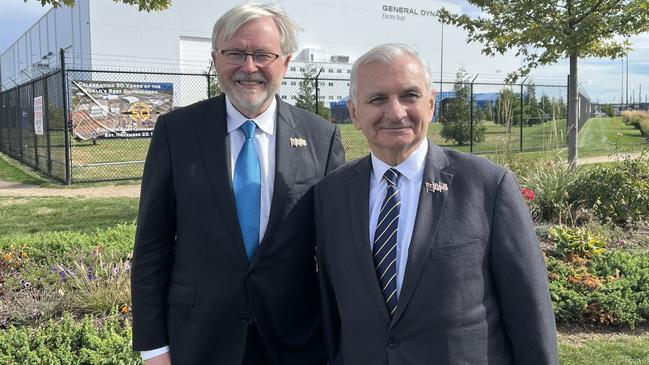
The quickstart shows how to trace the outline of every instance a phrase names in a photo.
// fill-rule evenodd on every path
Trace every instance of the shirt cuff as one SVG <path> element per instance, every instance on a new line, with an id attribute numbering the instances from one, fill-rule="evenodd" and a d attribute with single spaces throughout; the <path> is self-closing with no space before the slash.
<path id="1" fill-rule="evenodd" d="M 146 351 L 141 351 L 141 356 L 143 360 L 148 360 L 155 357 L 163 354 L 169 352 L 169 346 L 165 346 L 163 347 Z"/>

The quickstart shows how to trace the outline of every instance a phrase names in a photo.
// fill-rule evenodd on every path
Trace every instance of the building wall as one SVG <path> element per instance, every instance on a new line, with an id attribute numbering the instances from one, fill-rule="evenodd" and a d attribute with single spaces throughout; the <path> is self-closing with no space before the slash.
<path id="1" fill-rule="evenodd" d="M 0 82 L 3 89 L 12 87 L 31 78 L 36 77 L 52 69 L 58 68 L 60 61 L 59 52 L 61 48 L 66 49 L 73 56 L 65 61 L 76 68 L 89 67 L 90 58 L 86 56 L 84 61 L 82 56 L 91 54 L 90 42 L 89 9 L 87 1 L 78 1 L 78 6 L 74 8 L 64 7 L 53 9 L 46 14 L 29 29 L 11 46 L 0 55 Z"/>
<path id="2" fill-rule="evenodd" d="M 49 52 L 57 55 L 58 48 L 69 48 L 71 60 L 75 66 L 99 68 L 129 68 L 133 69 L 201 71 L 209 69 L 211 28 L 214 22 L 224 11 L 242 2 L 238 0 L 197 0 L 173 1 L 170 9 L 162 12 L 138 12 L 136 7 L 116 3 L 111 0 L 77 0 L 77 8 L 54 8 L 0 57 L 1 73 L 3 84 L 6 77 L 20 73 Z M 519 62 L 512 56 L 488 57 L 480 55 L 480 45 L 465 45 L 466 35 L 462 30 L 448 25 L 444 27 L 442 48 L 442 25 L 432 13 L 443 6 L 457 12 L 462 11 L 458 5 L 441 1 L 415 0 L 386 2 L 382 0 L 361 0 L 354 2 L 343 0 L 280 0 L 279 4 L 305 29 L 300 36 L 300 48 L 324 50 L 328 56 L 338 55 L 349 56 L 351 62 L 368 49 L 380 43 L 399 42 L 414 45 L 429 63 L 436 81 L 443 75 L 444 81 L 452 81 L 458 68 L 463 64 L 470 74 L 491 75 L 504 75 L 518 66 Z M 443 70 L 440 61 L 442 50 L 444 55 Z"/>

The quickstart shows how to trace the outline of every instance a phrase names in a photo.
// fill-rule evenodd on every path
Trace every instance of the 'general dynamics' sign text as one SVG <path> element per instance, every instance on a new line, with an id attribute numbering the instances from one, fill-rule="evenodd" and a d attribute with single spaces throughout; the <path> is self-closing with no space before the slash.
<path id="1" fill-rule="evenodd" d="M 417 16 L 434 17 L 434 11 L 426 9 L 420 9 L 407 7 L 387 5 L 382 5 L 382 18 L 401 21 L 405 21 L 408 15 Z"/>

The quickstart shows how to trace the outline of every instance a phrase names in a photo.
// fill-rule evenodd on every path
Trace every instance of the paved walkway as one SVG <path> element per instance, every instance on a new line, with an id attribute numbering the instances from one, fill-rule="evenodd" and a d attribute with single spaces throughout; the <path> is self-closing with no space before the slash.
<path id="1" fill-rule="evenodd" d="M 31 196 L 36 197 L 52 196 L 71 197 L 111 198 L 118 197 L 139 197 L 140 191 L 140 184 L 105 185 L 89 187 L 74 187 L 46 188 L 12 182 L 0 181 L 0 196 L 27 197 Z"/>
<path id="2" fill-rule="evenodd" d="M 577 158 L 577 165 L 606 162 L 614 162 L 619 160 L 621 161 L 624 157 L 628 155 L 630 158 L 634 159 L 639 157 L 641 153 L 629 153 L 631 154 L 620 154 L 620 157 L 616 159 L 615 157 L 611 156 L 599 156 L 583 158 Z"/>

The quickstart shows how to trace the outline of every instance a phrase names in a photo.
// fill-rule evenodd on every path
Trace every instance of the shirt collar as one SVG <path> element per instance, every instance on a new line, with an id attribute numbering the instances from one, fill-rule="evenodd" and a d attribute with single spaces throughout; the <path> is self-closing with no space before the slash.
<path id="1" fill-rule="evenodd" d="M 277 107 L 277 103 L 275 98 L 272 99 L 271 103 L 263 113 L 252 119 L 246 117 L 237 110 L 226 95 L 226 116 L 228 133 L 230 133 L 234 130 L 238 129 L 242 124 L 248 120 L 253 120 L 262 131 L 269 135 L 273 135 L 275 128 L 274 128 L 276 117 Z"/>
<path id="2" fill-rule="evenodd" d="M 397 169 L 401 175 L 405 177 L 412 182 L 416 182 L 422 179 L 424 170 L 425 161 L 428 149 L 428 144 L 427 139 L 424 139 L 411 155 L 405 160 L 396 166 L 392 166 L 387 164 L 381 160 L 373 153 L 371 153 L 371 158 L 373 174 L 373 178 L 378 185 L 388 169 L 393 167 Z"/>

